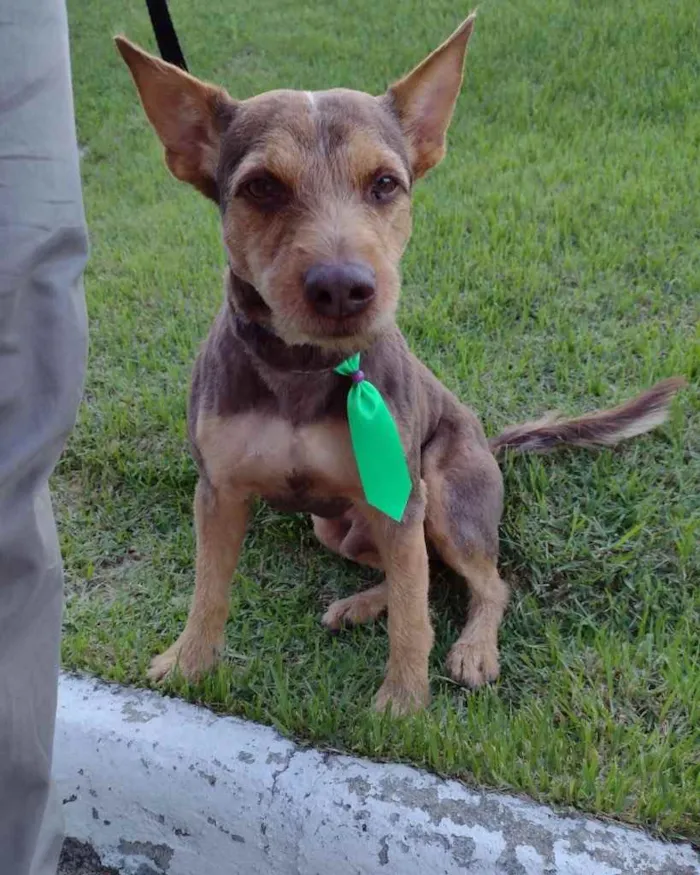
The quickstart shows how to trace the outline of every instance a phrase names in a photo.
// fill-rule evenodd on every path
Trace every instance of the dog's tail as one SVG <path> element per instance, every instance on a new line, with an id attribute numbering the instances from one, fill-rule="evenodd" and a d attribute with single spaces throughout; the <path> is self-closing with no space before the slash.
<path id="1" fill-rule="evenodd" d="M 556 413 L 550 414 L 538 420 L 508 427 L 499 435 L 490 439 L 489 444 L 491 450 L 495 455 L 507 449 L 519 452 L 545 453 L 566 445 L 590 448 L 609 446 L 652 430 L 666 420 L 670 403 L 676 392 L 687 383 L 682 377 L 673 377 L 660 382 L 645 392 L 615 408 L 595 412 L 573 419 L 563 419 Z"/>

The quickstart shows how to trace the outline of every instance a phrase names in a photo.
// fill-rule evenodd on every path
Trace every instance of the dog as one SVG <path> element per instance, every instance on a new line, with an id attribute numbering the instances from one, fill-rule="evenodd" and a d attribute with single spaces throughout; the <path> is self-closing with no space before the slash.
<path id="1" fill-rule="evenodd" d="M 411 232 L 411 195 L 415 183 L 444 158 L 447 131 L 462 83 L 465 56 L 476 18 L 472 13 L 445 42 L 380 97 L 345 89 L 312 92 L 278 90 L 240 101 L 149 54 L 121 36 L 114 39 L 136 85 L 147 116 L 164 146 L 166 163 L 174 177 L 192 185 L 219 207 L 227 261 L 224 302 L 194 365 L 187 425 L 199 476 L 193 505 L 197 540 L 195 591 L 186 626 L 176 643 L 152 661 L 148 677 L 158 682 L 177 670 L 192 679 L 213 667 L 223 646 L 231 582 L 247 526 L 251 499 L 257 495 L 282 511 L 310 513 L 320 543 L 344 557 L 384 571 L 385 582 L 330 605 L 321 622 L 331 630 L 368 621 L 388 610 L 389 658 L 374 707 L 401 715 L 426 707 L 430 699 L 428 661 L 434 638 L 428 611 L 428 546 L 466 581 L 470 598 L 465 627 L 448 655 L 447 668 L 453 679 L 471 689 L 495 680 L 499 673 L 498 634 L 509 592 L 497 569 L 498 532 L 503 502 L 503 482 L 496 456 L 505 449 L 544 452 L 566 444 L 585 447 L 609 446 L 663 423 L 671 398 L 685 381 L 671 377 L 621 407 L 566 421 L 550 419 L 514 426 L 488 441 L 476 415 L 456 399 L 410 351 L 394 319 L 400 290 L 399 264 Z M 349 381 L 334 370 L 343 359 L 360 351 L 363 372 L 385 399 L 398 428 L 410 475 L 410 497 L 399 522 L 367 503 L 353 452 L 346 410 Z"/>

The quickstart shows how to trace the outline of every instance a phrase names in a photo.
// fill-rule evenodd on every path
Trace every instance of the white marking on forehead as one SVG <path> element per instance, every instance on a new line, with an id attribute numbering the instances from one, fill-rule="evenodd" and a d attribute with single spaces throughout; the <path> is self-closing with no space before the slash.
<path id="1" fill-rule="evenodd" d="M 304 91 L 305 94 L 310 105 L 311 110 L 315 112 L 316 106 L 316 102 L 315 98 L 314 93 L 309 91 Z"/>

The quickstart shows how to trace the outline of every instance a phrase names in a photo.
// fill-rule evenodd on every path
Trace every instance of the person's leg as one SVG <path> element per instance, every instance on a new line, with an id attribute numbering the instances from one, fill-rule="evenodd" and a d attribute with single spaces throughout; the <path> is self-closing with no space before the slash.
<path id="1" fill-rule="evenodd" d="M 47 481 L 75 419 L 83 380 L 86 339 L 86 325 L 81 278 L 87 250 L 74 123 L 66 16 L 64 0 L 4 0 L 0 17 L 0 871 L 13 875 L 55 875 L 61 842 L 61 813 L 49 790 L 56 701 L 62 595 L 62 571 Z"/>

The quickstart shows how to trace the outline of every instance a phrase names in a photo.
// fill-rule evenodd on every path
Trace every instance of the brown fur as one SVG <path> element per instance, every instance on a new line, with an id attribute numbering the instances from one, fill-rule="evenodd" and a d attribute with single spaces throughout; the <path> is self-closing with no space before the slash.
<path id="1" fill-rule="evenodd" d="M 599 411 L 569 420 L 563 420 L 555 413 L 537 421 L 509 427 L 488 442 L 493 453 L 498 453 L 506 449 L 522 452 L 548 452 L 563 445 L 591 448 L 613 446 L 621 441 L 646 432 L 663 423 L 667 417 L 669 404 L 676 392 L 687 383 L 683 378 L 673 377 L 659 382 L 650 389 L 629 401 L 609 410 Z"/>
<path id="2" fill-rule="evenodd" d="M 276 91 L 241 101 L 156 59 L 119 37 L 117 44 L 134 77 L 147 114 L 165 147 L 168 168 L 219 204 L 227 256 L 226 299 L 195 364 L 188 416 L 189 432 L 200 475 L 195 500 L 197 547 L 195 595 L 187 624 L 177 643 L 151 663 L 150 678 L 160 679 L 177 667 L 190 678 L 211 668 L 223 644 L 231 581 L 246 528 L 249 500 L 257 494 L 283 510 L 311 513 L 317 538 L 340 555 L 385 571 L 385 583 L 331 605 L 322 620 L 329 629 L 369 621 L 388 608 L 390 656 L 376 706 L 406 713 L 429 701 L 428 658 L 433 639 L 428 610 L 428 545 L 465 580 L 471 597 L 465 628 L 448 656 L 448 670 L 457 681 L 473 687 L 495 679 L 499 671 L 497 635 L 509 594 L 496 569 L 503 486 L 494 454 L 503 449 L 548 450 L 561 444 L 608 445 L 659 424 L 681 380 L 668 380 L 618 409 L 563 422 L 550 420 L 513 427 L 488 442 L 476 415 L 451 395 L 409 350 L 393 319 L 399 295 L 399 263 L 411 231 L 410 196 L 414 182 L 442 159 L 449 122 L 461 84 L 464 58 L 474 21 L 473 15 L 434 53 L 381 97 L 340 89 L 315 93 Z M 400 525 L 366 505 L 353 458 L 345 411 L 349 383 L 332 369 L 350 353 L 362 351 L 362 370 L 385 398 L 399 427 L 413 483 L 412 495 Z M 338 316 L 320 315 L 304 291 L 308 269 L 328 263 L 362 264 L 374 279 L 373 297 L 363 312 Z"/>

